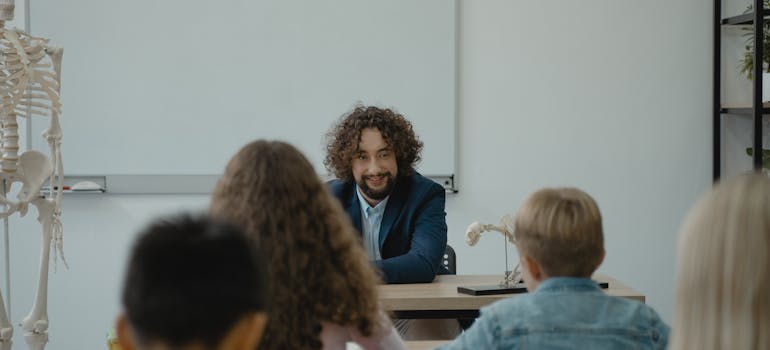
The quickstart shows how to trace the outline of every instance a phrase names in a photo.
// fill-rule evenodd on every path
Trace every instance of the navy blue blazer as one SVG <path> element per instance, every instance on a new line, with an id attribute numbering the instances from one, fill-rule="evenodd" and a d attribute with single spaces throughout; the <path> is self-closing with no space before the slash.
<path id="1" fill-rule="evenodd" d="M 432 282 L 436 274 L 442 271 L 441 262 L 447 242 L 447 231 L 445 205 L 445 188 L 414 171 L 411 176 L 405 177 L 399 176 L 387 204 L 380 227 L 379 244 L 382 259 L 372 263 L 382 272 L 385 283 L 423 283 Z M 332 194 L 340 200 L 342 205 L 360 235 L 362 228 L 361 209 L 356 191 L 356 183 L 333 180 L 328 183 Z"/>

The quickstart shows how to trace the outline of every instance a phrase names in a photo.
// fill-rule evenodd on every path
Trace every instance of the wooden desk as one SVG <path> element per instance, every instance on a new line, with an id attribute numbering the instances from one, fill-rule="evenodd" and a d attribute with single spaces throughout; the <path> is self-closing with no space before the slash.
<path id="1" fill-rule="evenodd" d="M 433 283 L 415 284 L 392 284 L 379 286 L 380 298 L 384 308 L 393 313 L 395 317 L 408 319 L 419 318 L 478 318 L 480 308 L 499 300 L 515 296 L 518 294 L 503 294 L 497 295 L 473 296 L 456 292 L 458 286 L 486 285 L 493 285 L 498 283 L 502 276 L 498 275 L 441 275 L 436 277 Z M 608 294 L 645 302 L 645 296 L 611 277 L 601 274 L 597 274 L 592 278 L 601 282 L 607 282 L 609 287 L 605 290 Z"/>

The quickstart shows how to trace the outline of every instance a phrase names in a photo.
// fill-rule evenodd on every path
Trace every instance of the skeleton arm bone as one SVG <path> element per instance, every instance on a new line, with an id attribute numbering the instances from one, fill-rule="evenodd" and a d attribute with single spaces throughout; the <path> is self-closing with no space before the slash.
<path id="1" fill-rule="evenodd" d="M 62 130 L 59 122 L 60 104 L 59 100 L 61 83 L 60 81 L 61 73 L 61 64 L 63 56 L 63 47 L 57 46 L 46 46 L 46 52 L 50 57 L 55 74 L 53 84 L 46 87 L 55 89 L 55 98 L 52 98 L 52 102 L 51 121 L 48 128 L 43 132 L 43 136 L 49 144 L 50 152 L 52 157 L 53 173 L 51 179 L 51 185 L 55 180 L 57 183 L 54 199 L 55 208 L 53 213 L 52 242 L 54 249 L 54 266 L 56 271 L 58 258 L 60 257 L 65 267 L 69 268 L 63 252 L 63 230 L 61 220 L 61 205 L 63 189 L 63 163 L 61 151 Z"/>

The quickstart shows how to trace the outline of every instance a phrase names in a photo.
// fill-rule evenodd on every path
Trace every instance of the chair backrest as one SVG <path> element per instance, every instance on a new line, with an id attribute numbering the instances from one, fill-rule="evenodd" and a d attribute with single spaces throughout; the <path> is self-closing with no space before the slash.
<path id="1" fill-rule="evenodd" d="M 439 272 L 439 274 L 448 274 L 452 275 L 456 274 L 456 255 L 454 249 L 449 245 L 447 245 L 443 254 L 441 264 L 444 270 Z"/>

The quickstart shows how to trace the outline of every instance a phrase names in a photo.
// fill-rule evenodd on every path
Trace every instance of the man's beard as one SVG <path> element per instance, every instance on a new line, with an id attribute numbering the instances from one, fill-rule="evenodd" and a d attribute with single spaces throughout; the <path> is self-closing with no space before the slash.
<path id="1" fill-rule="evenodd" d="M 395 185 L 396 180 L 395 179 L 390 172 L 386 172 L 373 175 L 366 175 L 361 177 L 360 181 L 357 182 L 358 186 L 365 195 L 370 199 L 378 201 L 384 199 L 389 195 L 390 195 Z M 383 176 L 386 180 L 386 184 L 384 188 L 380 190 L 375 190 L 369 187 L 366 182 L 367 177 L 368 178 L 372 176 Z"/>

